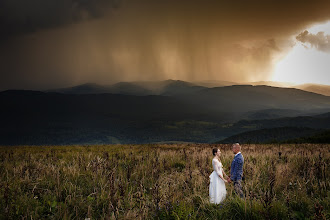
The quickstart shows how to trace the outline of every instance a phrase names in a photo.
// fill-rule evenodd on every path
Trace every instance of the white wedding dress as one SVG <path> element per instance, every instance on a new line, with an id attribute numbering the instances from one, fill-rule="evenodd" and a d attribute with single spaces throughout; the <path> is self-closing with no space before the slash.
<path id="1" fill-rule="evenodd" d="M 209 194 L 211 204 L 212 203 L 218 204 L 222 202 L 223 202 L 226 196 L 226 188 L 225 183 L 219 176 L 219 175 L 223 176 L 223 168 L 222 163 L 218 160 L 214 158 L 212 161 L 212 165 L 214 170 L 210 176 L 209 175 L 210 179 Z"/>

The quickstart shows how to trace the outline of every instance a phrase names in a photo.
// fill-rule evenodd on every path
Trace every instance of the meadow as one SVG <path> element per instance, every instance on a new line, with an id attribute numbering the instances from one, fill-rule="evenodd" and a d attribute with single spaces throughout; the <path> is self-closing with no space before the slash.
<path id="1" fill-rule="evenodd" d="M 227 197 L 224 203 L 219 205 L 210 204 L 208 196 L 209 176 L 212 172 L 212 148 L 219 147 L 222 152 L 222 162 L 228 175 L 233 155 L 231 145 L 191 144 L 152 144 L 148 145 L 108 145 L 86 146 L 32 146 L 0 147 L 0 219 L 330 219 L 330 145 L 307 144 L 273 145 L 242 145 L 242 152 L 245 158 L 243 187 L 245 199 L 236 198 L 232 185 L 227 184 Z"/>

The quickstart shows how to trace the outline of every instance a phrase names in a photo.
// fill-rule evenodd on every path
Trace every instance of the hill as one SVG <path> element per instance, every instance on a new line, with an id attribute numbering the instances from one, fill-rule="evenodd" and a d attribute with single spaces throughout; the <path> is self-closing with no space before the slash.
<path id="1" fill-rule="evenodd" d="M 311 92 L 321 94 L 326 96 L 330 96 L 330 86 L 328 85 L 311 84 L 303 84 L 301 85 L 296 86 L 292 87 L 295 88 Z"/>
<path id="2" fill-rule="evenodd" d="M 284 109 L 297 110 L 306 112 L 319 109 L 330 109 L 330 97 L 325 96 L 292 88 L 279 88 L 267 86 L 234 85 L 236 86 L 208 88 L 185 95 L 178 95 L 179 98 L 199 103 L 207 108 L 211 106 L 216 109 L 240 113 L 252 111 L 271 109 Z"/>
<path id="3" fill-rule="evenodd" d="M 330 97 L 325 96 L 292 88 L 280 88 L 268 86 L 235 85 L 231 86 L 208 88 L 191 83 L 177 80 L 168 80 L 164 81 L 144 82 L 117 83 L 111 86 L 101 86 L 93 84 L 87 84 L 70 88 L 55 90 L 52 91 L 67 94 L 100 94 L 105 93 L 142 96 L 155 95 L 172 96 L 185 102 L 195 103 L 201 105 L 205 108 L 209 108 L 216 109 L 222 112 L 232 112 L 237 115 L 236 119 L 253 119 L 262 116 L 262 119 L 279 117 L 294 116 L 310 114 L 315 114 L 330 111 Z M 251 115 L 242 115 L 247 112 Z M 297 111 L 296 115 L 292 113 Z"/>
<path id="4" fill-rule="evenodd" d="M 176 90 L 178 91 L 180 93 L 185 93 L 192 92 L 191 87 L 208 88 L 222 87 L 226 87 L 235 85 L 266 86 L 282 88 L 293 88 L 305 91 L 319 94 L 327 96 L 330 96 L 330 85 L 310 84 L 295 85 L 291 83 L 279 82 L 265 81 L 253 82 L 241 83 L 225 81 L 198 81 L 190 82 L 178 80 L 170 80 L 156 81 L 141 81 L 125 82 L 121 82 L 111 85 L 101 85 L 93 83 L 88 83 L 71 87 L 48 90 L 44 92 L 55 92 L 69 94 L 90 94 L 111 93 L 116 94 L 139 95 L 160 95 L 168 93 L 168 95 L 173 95 L 177 94 Z M 177 89 L 174 91 L 173 88 Z"/>
<path id="5" fill-rule="evenodd" d="M 257 120 L 270 119 L 274 119 L 284 117 L 293 117 L 307 114 L 302 111 L 289 109 L 266 109 L 264 110 L 263 110 L 247 112 L 246 113 L 242 115 L 241 119 L 248 120 Z"/>
<path id="6" fill-rule="evenodd" d="M 206 88 L 179 81 L 167 81 L 162 89 L 163 92 L 168 91 L 173 94 L 161 95 L 142 95 L 136 96 L 124 94 L 111 94 L 107 93 L 91 94 L 71 94 L 51 92 L 9 90 L 0 93 L 0 101 L 2 105 L 0 112 L 0 144 L 12 145 L 17 144 L 85 144 L 112 143 L 143 143 L 176 141 L 183 142 L 215 142 L 240 133 L 260 129 L 279 127 L 304 127 L 316 129 L 329 128 L 330 122 L 328 114 L 314 116 L 318 113 L 330 112 L 330 97 L 320 95 L 295 89 L 288 89 L 265 86 L 235 86 L 212 88 Z M 129 84 L 117 84 L 117 88 L 126 88 L 134 88 Z M 81 91 L 87 88 L 82 86 Z"/>
<path id="7" fill-rule="evenodd" d="M 245 84 L 254 85 L 263 85 L 275 87 L 283 87 L 285 88 L 292 87 L 295 85 L 292 83 L 283 82 L 269 81 L 259 81 L 255 82 L 249 82 Z"/>
<path id="8" fill-rule="evenodd" d="M 67 94 L 99 94 L 108 93 L 115 94 L 136 95 L 150 95 L 153 93 L 152 91 L 134 84 L 126 82 L 121 82 L 113 85 L 107 86 L 100 85 L 92 83 L 89 83 L 76 86 L 72 87 L 49 90 L 44 91 L 46 92 L 51 92 Z"/>
<path id="9" fill-rule="evenodd" d="M 326 131 L 319 132 L 313 135 L 306 137 L 302 137 L 289 140 L 285 141 L 287 143 L 319 143 L 326 144 L 330 143 L 330 130 L 324 130 Z"/>
<path id="10" fill-rule="evenodd" d="M 245 132 L 235 135 L 218 142 L 216 143 L 221 143 L 226 144 L 231 143 L 235 143 L 237 142 L 246 144 L 249 143 L 276 143 L 289 140 L 292 139 L 297 139 L 295 138 L 310 136 L 314 134 L 316 134 L 321 131 L 319 130 L 309 128 L 291 127 L 281 127 L 277 128 L 263 129 L 253 131 Z"/>
<path id="11" fill-rule="evenodd" d="M 217 125 L 227 118 L 226 113 L 208 111 L 196 105 L 178 100 L 173 97 L 161 96 L 137 96 L 106 94 L 86 94 L 82 95 L 38 92 L 39 91 L 7 91 L 0 93 L 0 102 L 4 104 L 0 110 L 0 144 L 10 145 L 19 144 L 59 144 L 114 143 L 139 143 L 176 140 L 183 141 L 200 141 L 204 133 L 191 137 L 193 131 L 200 130 Z M 176 128 L 186 127 L 193 125 L 191 129 L 177 132 Z"/>
<path id="12" fill-rule="evenodd" d="M 125 82 L 121 82 L 111 85 L 101 85 L 90 83 L 80 85 L 72 87 L 55 89 L 51 90 L 47 90 L 44 92 L 53 92 L 67 94 L 96 94 L 109 93 L 114 94 L 133 95 L 137 96 L 158 95 L 168 95 L 185 94 L 207 88 L 200 86 L 188 82 L 177 80 L 166 80 L 164 81 L 147 81 Z"/>
<path id="13" fill-rule="evenodd" d="M 204 81 L 194 81 L 193 84 L 200 86 L 206 87 L 209 88 L 220 87 L 236 85 L 241 85 L 242 83 L 231 82 L 229 81 L 212 80 L 206 80 Z"/>

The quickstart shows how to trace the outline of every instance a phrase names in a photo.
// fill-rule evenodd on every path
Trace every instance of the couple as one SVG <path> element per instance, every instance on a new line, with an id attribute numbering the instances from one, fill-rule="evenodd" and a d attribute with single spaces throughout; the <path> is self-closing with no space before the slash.
<path id="1" fill-rule="evenodd" d="M 232 183 L 233 181 L 235 191 L 237 195 L 238 195 L 242 198 L 244 197 L 241 184 L 243 172 L 243 166 L 244 160 L 243 156 L 240 151 L 241 151 L 241 147 L 238 143 L 232 144 L 232 150 L 235 156 L 232 162 L 231 167 L 230 177 L 227 176 L 223 169 L 223 166 L 220 159 L 221 151 L 217 148 L 213 149 L 213 153 L 214 157 L 212 161 L 213 168 L 214 170 L 210 176 L 210 183 L 209 190 L 210 202 L 217 204 L 223 202 L 226 196 L 226 188 L 225 183 Z"/>

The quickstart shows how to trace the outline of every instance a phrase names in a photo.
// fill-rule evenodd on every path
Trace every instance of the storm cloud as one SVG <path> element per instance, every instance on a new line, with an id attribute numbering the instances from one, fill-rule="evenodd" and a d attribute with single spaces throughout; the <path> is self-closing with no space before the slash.
<path id="1" fill-rule="evenodd" d="M 77 1 L 55 0 L 43 1 L 3 0 L 0 9 L 1 15 L 0 22 L 2 34 L 0 45 L 0 61 L 1 75 L 0 90 L 13 88 L 36 89 L 44 89 L 75 85 L 88 82 L 107 84 L 122 81 L 174 79 L 189 80 L 223 80 L 243 82 L 269 79 L 276 58 L 290 49 L 295 36 L 314 24 L 330 20 L 330 1 L 286 1 L 282 0 L 272 1 L 257 0 L 245 1 L 207 0 L 157 1 L 147 0 L 135 1 L 131 0 L 113 1 L 100 0 L 96 1 L 81 0 Z"/>
<path id="2" fill-rule="evenodd" d="M 316 48 L 318 50 L 325 52 L 330 52 L 330 35 L 325 35 L 324 32 L 319 32 L 316 34 L 309 33 L 306 29 L 305 31 L 299 34 L 296 38 L 299 41 L 305 44 L 306 43 L 307 43 L 312 47 Z"/>
<path id="3" fill-rule="evenodd" d="M 0 15 L 1 38 L 6 39 L 15 35 L 39 31 L 45 29 L 58 27 L 77 23 L 91 19 L 99 18 L 103 16 L 111 10 L 119 7 L 120 3 L 118 0 L 96 0 L 92 1 L 86 0 L 31 0 L 27 1 L 23 0 L 4 0 L 0 2 Z"/>

